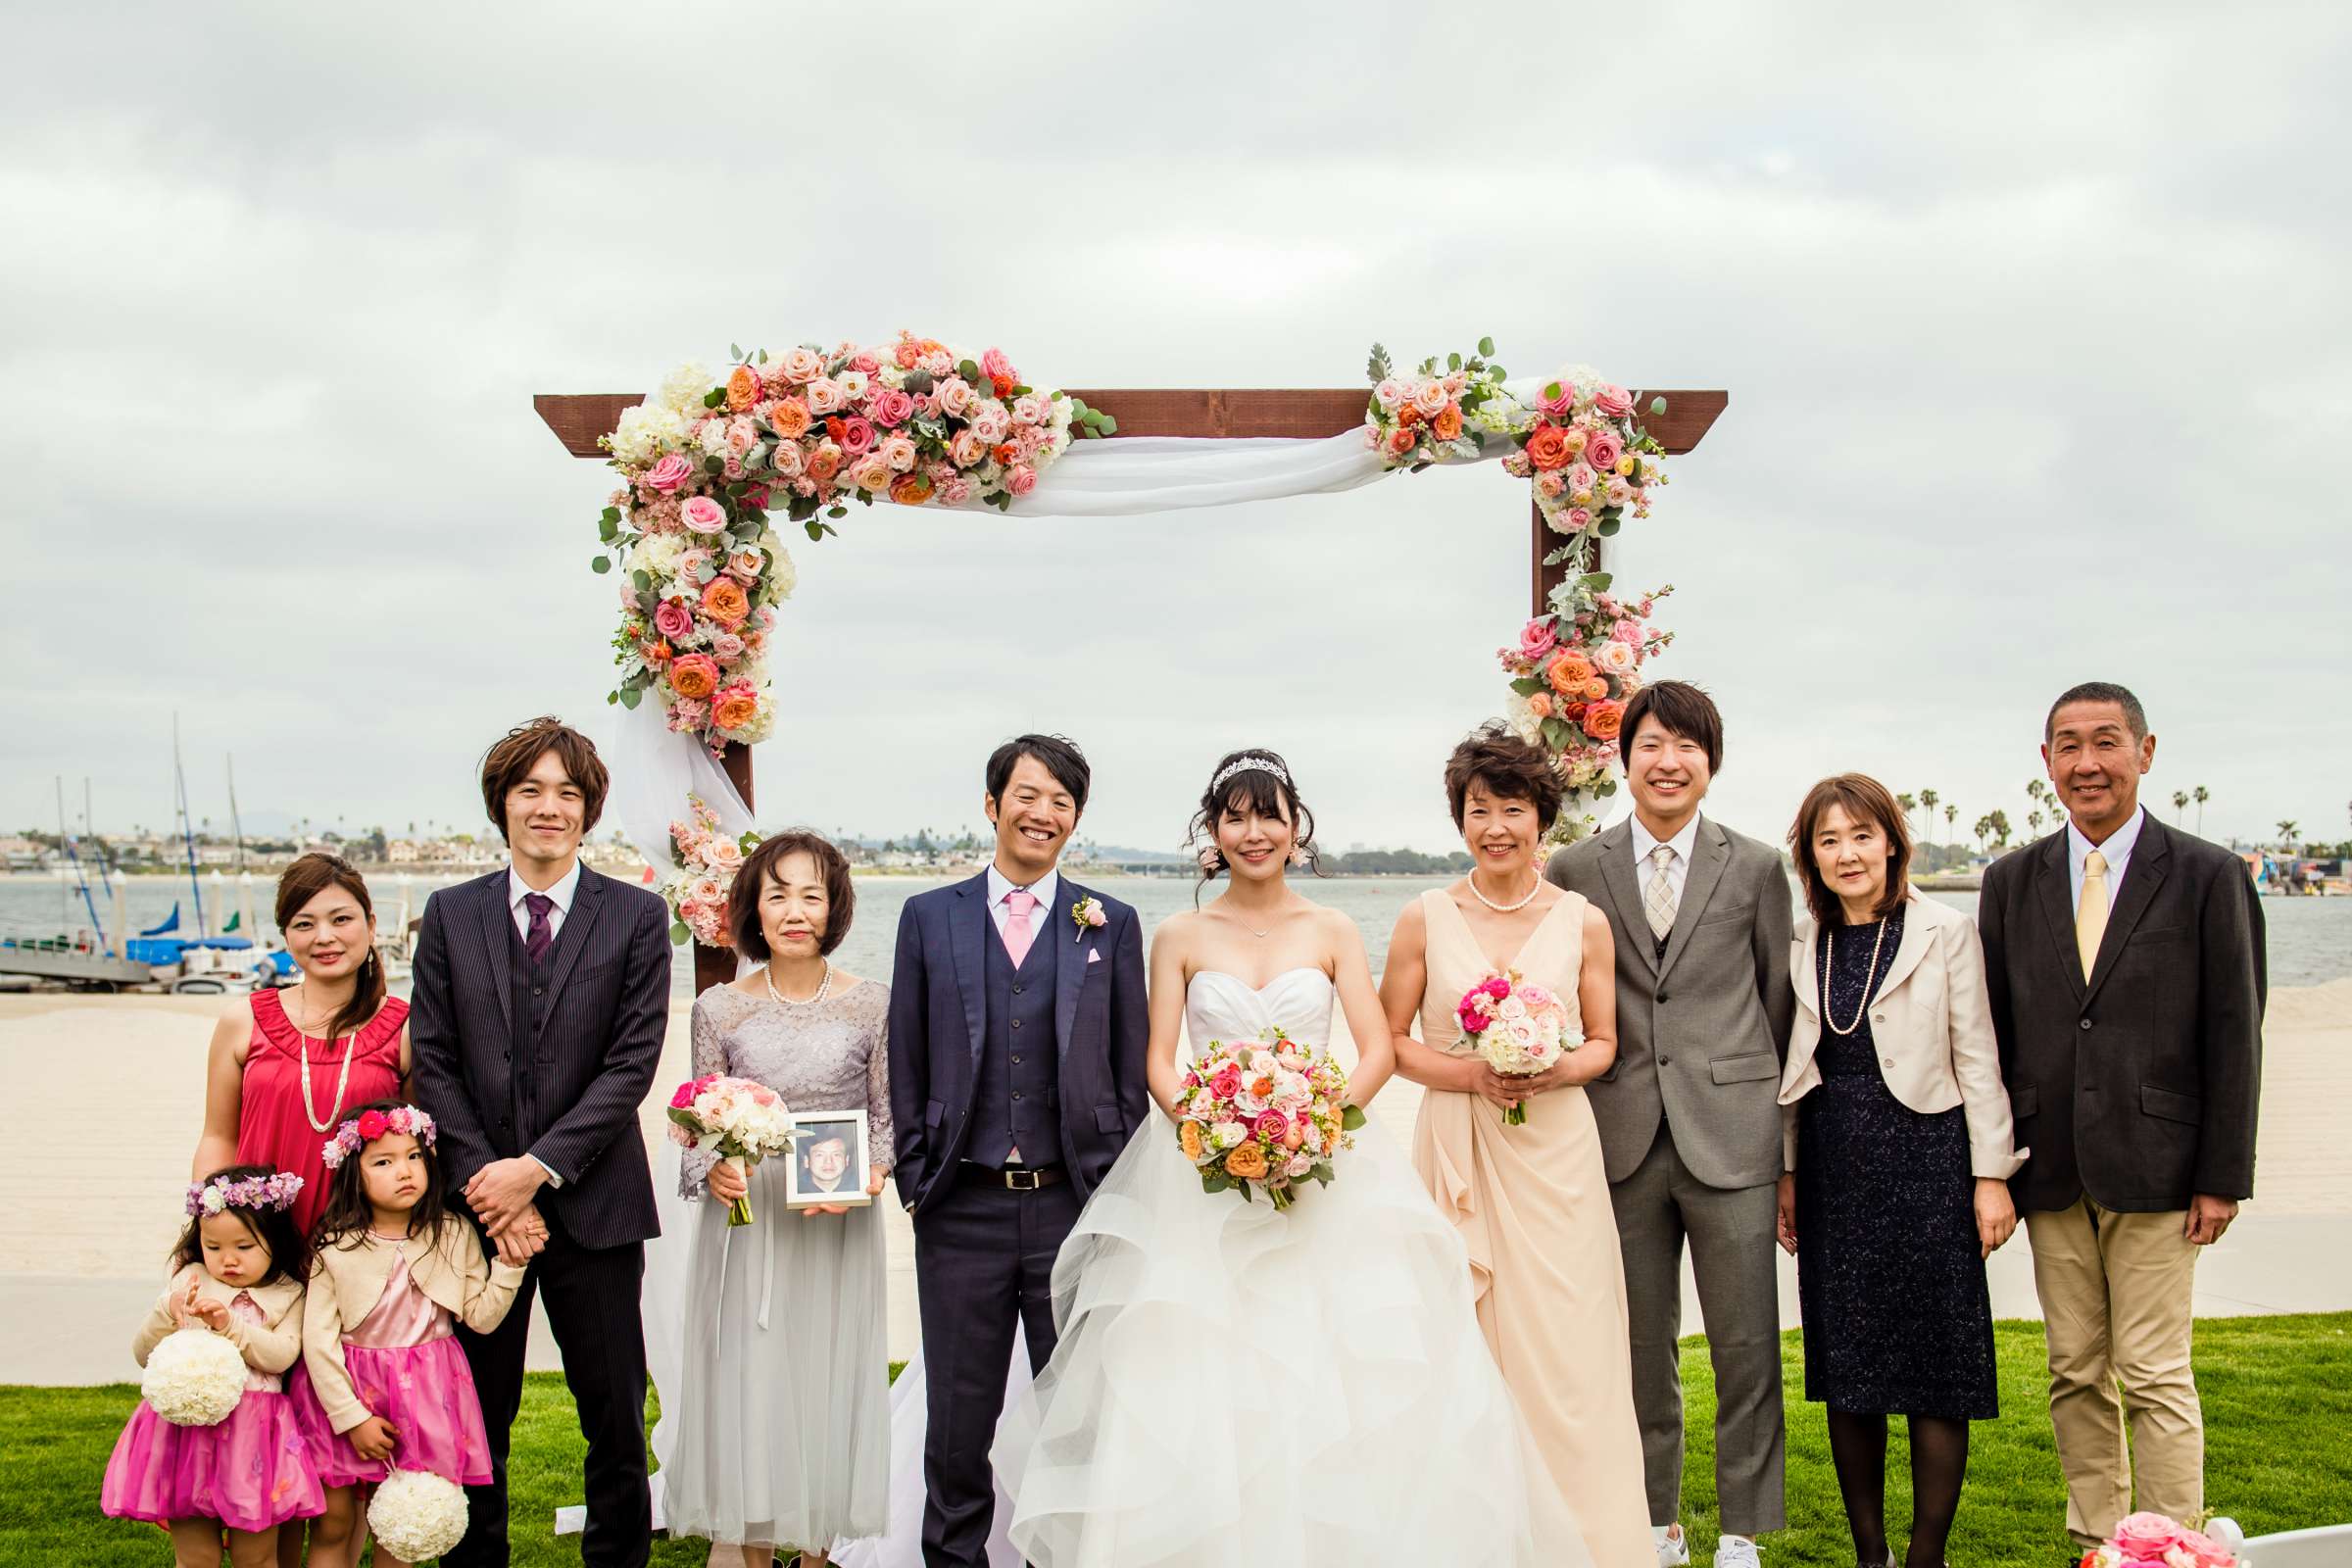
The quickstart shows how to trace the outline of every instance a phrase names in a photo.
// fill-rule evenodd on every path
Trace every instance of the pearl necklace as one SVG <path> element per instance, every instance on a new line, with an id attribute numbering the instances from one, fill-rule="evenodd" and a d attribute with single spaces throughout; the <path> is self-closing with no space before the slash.
<path id="1" fill-rule="evenodd" d="M 763 966 L 762 973 L 768 994 L 778 1004 L 790 1007 L 813 1006 L 825 1000 L 829 993 L 833 973 L 828 959 L 825 963 L 819 987 L 811 997 L 803 1001 L 796 1001 L 784 995 L 776 986 L 771 965 Z"/>
<path id="2" fill-rule="evenodd" d="M 1887 922 L 1883 919 L 1878 924 L 1878 933 L 1860 1002 L 1851 1023 L 1840 1029 L 1831 1014 L 1831 977 L 1833 973 L 1835 929 L 1824 932 L 1821 991 L 1823 1023 L 1834 1033 L 1841 1037 L 1850 1036 L 1857 1030 L 1871 1003 Z"/>
<path id="3" fill-rule="evenodd" d="M 1465 877 L 1467 886 L 1477 900 L 1489 909 L 1498 913 L 1510 913 L 1522 908 L 1534 901 L 1543 886 L 1543 878 L 1538 874 L 1528 894 L 1511 904 L 1498 904 L 1487 897 L 1479 888 L 1476 881 L 1476 873 L 1475 869 Z"/>
<path id="4" fill-rule="evenodd" d="M 297 1024 L 298 1055 L 300 1066 L 300 1081 L 306 1117 L 314 1131 L 324 1133 L 331 1131 L 336 1126 L 356 1049 L 356 1031 L 346 1038 L 343 1056 L 329 1117 L 323 1121 L 316 1116 L 307 1033 Z M 331 1051 L 333 1043 L 331 1035 L 326 1041 Z M 307 995 L 303 1001 L 307 1012 Z"/>

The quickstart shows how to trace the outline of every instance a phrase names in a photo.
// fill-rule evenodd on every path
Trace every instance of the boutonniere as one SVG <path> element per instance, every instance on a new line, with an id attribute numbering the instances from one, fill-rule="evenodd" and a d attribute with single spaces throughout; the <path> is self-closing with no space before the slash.
<path id="1" fill-rule="evenodd" d="M 1071 914 L 1078 933 L 1073 942 L 1081 941 L 1089 930 L 1102 928 L 1107 922 L 1107 916 L 1100 901 L 1092 896 L 1077 900 L 1072 906 Z"/>

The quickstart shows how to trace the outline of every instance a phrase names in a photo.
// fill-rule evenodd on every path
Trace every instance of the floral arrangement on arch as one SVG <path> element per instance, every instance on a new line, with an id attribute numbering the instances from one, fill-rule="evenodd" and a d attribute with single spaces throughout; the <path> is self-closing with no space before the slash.
<path id="1" fill-rule="evenodd" d="M 1530 419 L 1513 434 L 1518 449 L 1502 460 L 1506 471 L 1531 480 L 1536 504 L 1553 531 L 1573 536 L 1612 537 L 1626 516 L 1647 516 L 1651 491 L 1668 481 L 1659 460 L 1664 448 L 1635 419 L 1636 393 L 1605 380 L 1588 366 L 1568 368 L 1537 393 Z M 1651 413 L 1664 413 L 1664 399 L 1651 399 Z M 1545 564 L 1566 559 L 1565 551 Z"/>
<path id="2" fill-rule="evenodd" d="M 1078 434 L 1110 435 L 1116 422 L 1062 393 L 1026 385 L 1001 349 L 974 356 L 904 330 L 885 346 L 799 346 L 776 358 L 731 346 L 732 365 L 722 379 L 695 363 L 674 369 L 650 398 L 625 412 L 602 442 L 622 480 L 601 515 L 596 572 L 620 571 L 623 618 L 613 643 L 620 677 L 609 701 L 633 709 L 652 692 L 671 731 L 694 734 L 713 752 L 766 738 L 775 719 L 764 650 L 777 604 L 792 593 L 795 569 L 767 522 L 779 511 L 820 541 L 849 502 L 1009 507 Z"/>
<path id="3" fill-rule="evenodd" d="M 2160 1513 L 2140 1511 L 2121 1519 L 2108 1541 L 2084 1554 L 2079 1568 L 2247 1568 L 2247 1559 L 2231 1546 Z"/>
<path id="4" fill-rule="evenodd" d="M 1581 802 L 1614 794 L 1624 709 L 1641 686 L 1642 666 L 1672 643 L 1673 636 L 1650 623 L 1656 603 L 1673 591 L 1671 584 L 1631 602 L 1610 595 L 1608 574 L 1588 573 L 1570 578 L 1554 590 L 1549 611 L 1524 623 L 1516 646 L 1497 650 L 1497 659 L 1511 681 L 1505 720 L 1520 737 L 1546 749 L 1570 798 L 1547 837 L 1554 844 L 1573 842 L 1591 832 L 1596 823 Z"/>
<path id="5" fill-rule="evenodd" d="M 1526 412 L 1503 387 L 1504 368 L 1490 362 L 1494 344 L 1487 337 L 1472 355 L 1448 354 L 1444 370 L 1432 355 L 1411 373 L 1396 374 L 1386 347 L 1375 342 L 1366 368 L 1373 387 L 1367 406 L 1365 436 L 1387 466 L 1419 471 L 1434 464 L 1479 461 L 1489 437 L 1509 436 L 1526 421 Z"/>
<path id="6" fill-rule="evenodd" d="M 734 879 L 748 854 L 758 846 L 762 836 L 753 830 L 730 836 L 723 831 L 716 813 L 698 796 L 688 795 L 689 817 L 670 823 L 673 870 L 662 879 L 660 890 L 673 916 L 669 934 L 673 944 L 684 945 L 690 940 L 707 947 L 725 949 L 733 945 L 726 918 Z"/>

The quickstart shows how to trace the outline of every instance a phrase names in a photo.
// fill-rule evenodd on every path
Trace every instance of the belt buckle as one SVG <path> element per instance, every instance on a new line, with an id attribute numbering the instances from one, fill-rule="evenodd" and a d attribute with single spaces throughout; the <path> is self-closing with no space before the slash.
<path id="1" fill-rule="evenodd" d="M 1041 1172 L 1029 1169 L 1007 1169 L 1003 1172 L 1006 1189 L 1017 1192 L 1033 1192 L 1042 1188 Z"/>

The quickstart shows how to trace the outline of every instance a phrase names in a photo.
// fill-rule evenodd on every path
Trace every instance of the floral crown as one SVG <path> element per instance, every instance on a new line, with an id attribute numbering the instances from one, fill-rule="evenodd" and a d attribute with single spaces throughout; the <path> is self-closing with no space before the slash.
<path id="1" fill-rule="evenodd" d="M 401 1105 L 387 1112 L 371 1109 L 342 1123 L 334 1136 L 322 1146 L 321 1157 L 328 1171 L 337 1170 L 348 1156 L 368 1143 L 393 1132 L 409 1134 L 430 1149 L 436 1141 L 436 1128 L 433 1118 L 414 1105 Z"/>
<path id="2" fill-rule="evenodd" d="M 1262 771 L 1270 773 L 1287 785 L 1291 783 L 1290 776 L 1280 764 L 1265 757 L 1250 755 L 1242 758 L 1230 764 L 1215 775 L 1209 788 L 1212 793 L 1221 788 L 1236 775 L 1249 771 Z"/>
<path id="3" fill-rule="evenodd" d="M 305 1182 L 294 1173 L 280 1172 L 266 1176 L 250 1176 L 234 1179 L 219 1176 L 187 1186 L 185 1197 L 185 1213 L 198 1217 L 218 1215 L 233 1207 L 264 1211 L 280 1211 L 292 1206 Z"/>

